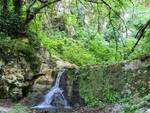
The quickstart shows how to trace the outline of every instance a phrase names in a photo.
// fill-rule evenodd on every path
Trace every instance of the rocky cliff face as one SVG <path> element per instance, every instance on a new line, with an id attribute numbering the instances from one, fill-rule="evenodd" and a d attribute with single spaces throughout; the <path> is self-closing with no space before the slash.
<path id="1" fill-rule="evenodd" d="M 27 104 L 32 105 L 36 104 L 40 101 L 40 97 L 42 101 L 42 99 L 45 94 L 50 88 L 53 82 L 58 71 L 62 69 L 66 69 L 66 70 L 60 81 L 60 87 L 64 90 L 64 94 L 70 104 L 77 103 L 79 98 L 80 98 L 79 93 L 79 82 L 73 79 L 75 75 L 75 72 L 78 67 L 77 66 L 64 61 L 59 58 L 55 56 L 50 55 L 48 51 L 39 44 L 38 46 L 33 45 L 27 38 L 23 39 L 24 38 L 18 39 L 3 38 L 1 39 L 0 40 L 0 93 L 0 99 L 9 98 L 16 100 L 20 99 L 23 97 L 27 96 L 26 100 Z"/>
<path id="2" fill-rule="evenodd" d="M 58 57 L 56 56 L 52 56 L 51 59 L 54 63 L 55 61 L 55 68 L 51 69 L 51 71 L 52 71 L 50 75 L 48 74 L 51 78 L 51 83 L 49 84 L 44 81 L 45 76 L 43 76 L 36 80 L 36 82 L 33 86 L 33 91 L 29 93 L 29 95 L 23 101 L 28 105 L 32 106 L 37 105 L 44 101 L 44 98 L 47 93 L 48 93 L 55 83 L 57 78 L 58 73 L 63 70 L 65 70 L 61 77 L 60 82 L 60 86 L 59 84 L 60 89 L 62 89 L 64 95 L 68 103 L 68 105 L 73 106 L 78 105 L 82 102 L 79 93 L 79 80 L 77 78 L 78 67 L 75 65 L 68 62 L 62 60 Z M 50 70 L 46 68 L 44 68 L 43 72 L 45 72 L 45 70 Z"/>
<path id="3" fill-rule="evenodd" d="M 0 98 L 8 98 L 10 97 L 15 99 L 16 98 L 26 96 L 29 91 L 36 80 L 41 76 L 47 75 L 46 74 L 48 69 L 49 72 L 52 66 L 48 61 L 50 60 L 50 56 L 48 52 L 43 48 L 39 46 L 38 48 L 34 48 L 27 38 L 26 40 L 28 40 L 27 42 L 21 41 L 23 40 L 5 38 L 0 40 L 0 89 L 1 95 L 0 93 Z M 46 65 L 44 68 L 43 65 Z"/>

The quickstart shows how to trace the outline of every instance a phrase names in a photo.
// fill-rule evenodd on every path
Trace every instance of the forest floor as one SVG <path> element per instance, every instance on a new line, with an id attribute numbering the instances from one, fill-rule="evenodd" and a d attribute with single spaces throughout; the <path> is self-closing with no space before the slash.
<path id="1" fill-rule="evenodd" d="M 0 113 L 117 113 L 119 112 L 115 112 L 112 110 L 113 109 L 109 107 L 106 111 L 99 108 L 93 108 L 83 107 L 75 108 L 71 110 L 67 111 L 64 111 L 60 110 L 62 111 L 58 110 L 38 110 L 40 111 L 34 110 L 29 110 L 31 109 L 22 110 L 20 107 L 21 111 L 19 109 L 17 110 L 13 108 L 4 107 L 0 107 Z"/>
<path id="2" fill-rule="evenodd" d="M 117 110 L 120 110 L 120 106 L 119 105 L 115 107 L 111 105 L 109 105 L 104 108 L 100 108 L 96 107 L 96 108 L 89 107 L 83 106 L 85 107 L 76 107 L 69 110 L 33 110 L 26 106 L 22 103 L 21 102 L 19 103 L 14 103 L 10 100 L 7 100 L 3 99 L 4 100 L 0 100 L 0 113 L 116 113 L 120 112 Z"/>

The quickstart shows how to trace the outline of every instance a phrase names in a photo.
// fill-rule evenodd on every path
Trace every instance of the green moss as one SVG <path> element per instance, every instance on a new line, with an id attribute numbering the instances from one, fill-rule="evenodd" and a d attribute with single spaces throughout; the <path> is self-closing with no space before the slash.
<path id="1" fill-rule="evenodd" d="M 34 48 L 28 44 L 25 43 L 14 39 L 15 40 L 13 40 L 9 38 L 1 38 L 0 41 L 0 58 L 2 58 L 5 62 L 6 63 L 7 63 L 13 59 L 15 59 L 19 60 L 20 57 L 24 57 L 26 61 L 30 64 L 31 70 L 32 68 L 33 73 L 37 73 L 39 71 L 40 65 L 40 61 L 38 57 Z"/>
<path id="2" fill-rule="evenodd" d="M 80 71 L 80 94 L 83 99 L 84 97 L 85 102 L 92 106 L 99 105 L 97 106 L 102 106 L 104 104 L 108 103 L 112 103 L 117 102 L 120 98 L 121 94 L 120 93 L 120 89 L 118 88 L 119 86 L 116 87 L 116 83 L 118 83 L 118 79 L 113 76 L 108 72 L 106 67 L 96 67 L 92 68 L 85 68 Z"/>
<path id="3" fill-rule="evenodd" d="M 111 65 L 107 65 L 103 66 L 101 65 L 91 66 L 87 66 L 83 68 L 80 68 L 80 75 L 79 73 L 80 81 L 80 94 L 87 104 L 92 105 L 98 105 L 102 103 L 109 103 L 118 102 L 120 99 L 125 98 L 129 96 L 137 94 L 142 97 L 150 93 L 149 88 L 149 74 L 150 76 L 149 63 L 148 62 L 142 63 L 138 69 L 134 69 L 124 70 L 123 66 L 126 64 L 122 63 Z"/>
<path id="4" fill-rule="evenodd" d="M 69 68 L 71 69 L 66 69 L 65 71 L 65 75 L 67 75 L 68 79 L 76 81 L 78 78 L 77 73 L 77 69 L 75 68 Z"/>

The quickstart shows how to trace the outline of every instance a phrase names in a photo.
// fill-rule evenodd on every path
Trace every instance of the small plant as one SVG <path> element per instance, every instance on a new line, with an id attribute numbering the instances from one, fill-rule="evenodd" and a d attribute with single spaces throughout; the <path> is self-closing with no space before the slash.
<path id="1" fill-rule="evenodd" d="M 13 107 L 11 111 L 7 112 L 10 113 L 29 113 L 29 109 L 25 106 L 19 103 L 17 104 Z"/>

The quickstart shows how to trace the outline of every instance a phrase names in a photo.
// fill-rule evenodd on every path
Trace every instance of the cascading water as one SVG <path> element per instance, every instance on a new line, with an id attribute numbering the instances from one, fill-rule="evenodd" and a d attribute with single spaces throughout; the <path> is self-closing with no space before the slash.
<path id="1" fill-rule="evenodd" d="M 63 90 L 60 89 L 59 84 L 60 86 L 60 81 L 61 77 L 63 74 L 65 70 L 62 70 L 58 72 L 57 77 L 54 83 L 54 85 L 45 96 L 44 99 L 44 101 L 38 105 L 31 108 L 35 109 L 39 109 L 52 108 L 70 108 L 68 105 L 67 101 L 64 96 L 63 94 Z"/>

